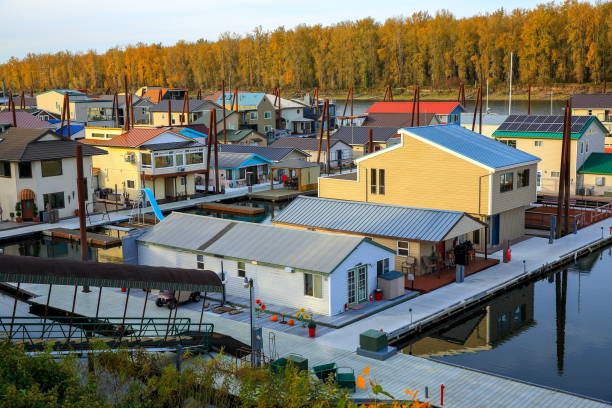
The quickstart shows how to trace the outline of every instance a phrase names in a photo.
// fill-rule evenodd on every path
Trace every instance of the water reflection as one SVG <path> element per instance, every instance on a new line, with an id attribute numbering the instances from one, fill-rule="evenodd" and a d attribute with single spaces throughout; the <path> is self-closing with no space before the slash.
<path id="1" fill-rule="evenodd" d="M 534 287 L 532 283 L 527 286 L 523 287 L 497 298 L 465 315 L 458 318 L 441 328 L 423 334 L 421 338 L 405 347 L 403 352 L 423 357 L 441 356 L 492 349 L 533 324 L 534 320 Z"/>
<path id="2" fill-rule="evenodd" d="M 79 243 L 73 241 L 43 236 L 44 237 L 31 238 L 2 245 L 5 254 L 9 255 L 28 256 L 50 258 L 56 258 L 80 260 L 81 256 Z M 105 248 L 100 248 L 88 246 L 88 260 L 93 261 L 111 263 L 122 263 L 123 259 L 121 246 Z M 127 232 L 111 230 L 102 230 L 95 233 L 101 234 L 110 235 L 120 238 L 127 234 Z"/>
<path id="3" fill-rule="evenodd" d="M 612 352 L 612 298 L 610 290 L 612 286 L 612 248 L 606 248 L 567 267 L 556 271 L 540 280 L 510 291 L 422 334 L 419 338 L 405 339 L 398 345 L 406 353 L 498 374 L 612 402 Z"/>

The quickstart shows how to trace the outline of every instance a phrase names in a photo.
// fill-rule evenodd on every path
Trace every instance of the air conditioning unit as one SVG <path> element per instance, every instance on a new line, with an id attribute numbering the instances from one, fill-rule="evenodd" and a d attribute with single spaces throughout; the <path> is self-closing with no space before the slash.
<path id="1" fill-rule="evenodd" d="M 135 161 L 135 157 L 134 153 L 128 153 L 124 155 L 124 158 L 125 162 L 129 162 L 134 163 Z"/>

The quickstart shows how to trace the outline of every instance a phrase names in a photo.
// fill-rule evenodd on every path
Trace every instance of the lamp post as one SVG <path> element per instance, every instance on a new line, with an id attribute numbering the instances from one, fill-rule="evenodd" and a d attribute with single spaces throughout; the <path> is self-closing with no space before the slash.
<path id="1" fill-rule="evenodd" d="M 251 278 L 244 277 L 244 281 L 243 286 L 249 289 L 249 303 L 250 325 L 250 335 L 251 357 L 251 362 L 254 367 L 255 363 L 254 349 L 253 328 L 253 279 Z"/>

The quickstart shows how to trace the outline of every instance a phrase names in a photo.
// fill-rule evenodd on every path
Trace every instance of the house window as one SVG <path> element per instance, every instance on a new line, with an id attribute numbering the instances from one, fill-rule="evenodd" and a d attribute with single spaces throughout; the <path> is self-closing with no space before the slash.
<path id="1" fill-rule="evenodd" d="M 543 141 L 536 141 L 538 140 L 534 141 L 534 146 L 537 147 L 542 147 L 543 145 Z"/>
<path id="2" fill-rule="evenodd" d="M 176 166 L 183 166 L 184 162 L 184 158 L 183 153 L 176 153 L 175 156 L 175 162 Z"/>
<path id="3" fill-rule="evenodd" d="M 480 230 L 474 230 L 472 234 L 472 242 L 477 245 L 481 244 L 480 243 Z"/>
<path id="4" fill-rule="evenodd" d="M 6 161 L 2 161 L 4 162 L 0 162 L 0 176 L 7 177 L 11 177 L 11 166 L 10 162 Z"/>
<path id="5" fill-rule="evenodd" d="M 519 170 L 517 173 L 517 186 L 518 188 L 522 187 L 526 187 L 529 186 L 529 180 L 530 174 L 529 169 L 522 169 L 524 170 Z"/>
<path id="6" fill-rule="evenodd" d="M 385 193 L 385 171 L 384 169 L 380 169 L 378 172 L 379 176 L 379 194 L 384 195 Z"/>
<path id="7" fill-rule="evenodd" d="M 304 273 L 304 295 L 311 296 L 318 298 L 322 298 L 322 275 L 317 275 L 306 273 Z"/>
<path id="8" fill-rule="evenodd" d="M 585 150 L 587 153 L 589 150 L 589 143 L 590 142 L 586 141 Z"/>
<path id="9" fill-rule="evenodd" d="M 397 244 L 397 255 L 406 257 L 410 255 L 409 245 L 409 241 L 398 241 Z"/>
<path id="10" fill-rule="evenodd" d="M 256 111 L 250 112 L 250 116 L 249 114 L 250 120 L 257 120 L 258 118 L 258 112 Z"/>
<path id="11" fill-rule="evenodd" d="M 126 180 L 126 184 L 127 188 L 132 189 L 136 188 L 135 187 L 135 181 L 133 180 Z"/>
<path id="12" fill-rule="evenodd" d="M 32 178 L 32 173 L 31 162 L 20 162 L 19 164 L 18 162 L 19 177 L 22 178 Z"/>
<path id="13" fill-rule="evenodd" d="M 582 154 L 584 150 L 584 143 L 582 142 L 580 142 L 580 153 Z"/>
<path id="14" fill-rule="evenodd" d="M 268 125 L 265 125 L 264 128 L 264 130 L 266 133 L 272 131 L 273 127 L 272 129 L 272 126 Z"/>
<path id="15" fill-rule="evenodd" d="M 49 193 L 43 195 L 44 206 L 45 210 L 49 204 L 51 209 L 62 209 L 65 207 L 64 196 L 64 192 L 58 192 L 56 193 Z"/>
<path id="16" fill-rule="evenodd" d="M 199 151 L 194 151 L 190 152 L 185 155 L 186 159 L 186 163 L 187 165 L 196 164 L 200 164 L 204 162 L 204 157 L 203 152 Z"/>
<path id="17" fill-rule="evenodd" d="M 377 192 L 377 173 L 376 169 L 371 169 L 370 181 L 371 189 L 371 194 L 376 194 Z"/>
<path id="18" fill-rule="evenodd" d="M 62 159 L 54 160 L 41 161 L 42 177 L 47 177 L 58 176 L 62 175 Z"/>
<path id="19" fill-rule="evenodd" d="M 377 263 L 377 275 L 379 275 L 389 272 L 389 258 L 384 258 L 386 259 L 378 260 Z"/>
<path id="20" fill-rule="evenodd" d="M 516 148 L 516 140 L 500 140 L 501 143 L 505 144 L 510 147 Z"/>
<path id="21" fill-rule="evenodd" d="M 237 271 L 238 277 L 245 277 L 246 275 L 245 263 L 243 262 L 237 262 Z"/>
<path id="22" fill-rule="evenodd" d="M 104 139 L 106 138 L 104 133 L 92 133 L 91 136 L 93 138 L 100 139 Z"/>
<path id="23" fill-rule="evenodd" d="M 551 177 L 560 177 L 560 172 L 558 171 L 551 171 Z"/>
<path id="24" fill-rule="evenodd" d="M 591 116 L 592 114 L 592 110 L 588 110 L 588 115 Z"/>
<path id="25" fill-rule="evenodd" d="M 509 172 L 501 174 L 500 179 L 500 192 L 505 192 L 513 190 L 513 174 L 512 172 Z"/>
<path id="26" fill-rule="evenodd" d="M 151 154 L 149 153 L 141 153 L 141 165 L 144 167 L 151 167 Z"/>
<path id="27" fill-rule="evenodd" d="M 264 119 L 271 119 L 272 117 L 272 113 L 271 111 L 267 111 L 265 112 L 264 113 Z"/>
<path id="28" fill-rule="evenodd" d="M 180 176 L 179 178 L 179 182 L 180 186 L 185 186 L 186 184 L 186 178 L 187 180 L 186 176 Z"/>
<path id="29" fill-rule="evenodd" d="M 196 264 L 197 269 L 201 269 L 201 270 L 205 269 L 204 262 L 204 256 L 202 255 L 197 255 Z"/>
<path id="30" fill-rule="evenodd" d="M 174 158 L 172 154 L 156 154 L 155 157 L 155 167 L 158 168 L 170 167 L 174 166 Z"/>

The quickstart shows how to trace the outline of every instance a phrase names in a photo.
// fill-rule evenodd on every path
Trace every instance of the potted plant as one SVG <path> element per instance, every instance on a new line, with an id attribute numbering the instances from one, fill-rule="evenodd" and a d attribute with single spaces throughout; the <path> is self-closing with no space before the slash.
<path id="1" fill-rule="evenodd" d="M 21 219 L 22 214 L 21 209 L 22 209 L 21 204 L 19 201 L 15 206 L 16 221 L 17 223 L 21 223 L 22 221 L 22 217 Z"/>
<path id="2" fill-rule="evenodd" d="M 308 322 L 308 336 L 312 338 L 314 338 L 316 335 L 316 323 L 312 320 Z"/>
<path id="3" fill-rule="evenodd" d="M 33 214 L 33 219 L 31 219 L 35 222 L 40 222 L 40 219 L 37 205 L 35 201 L 34 200 L 32 208 Z"/>

